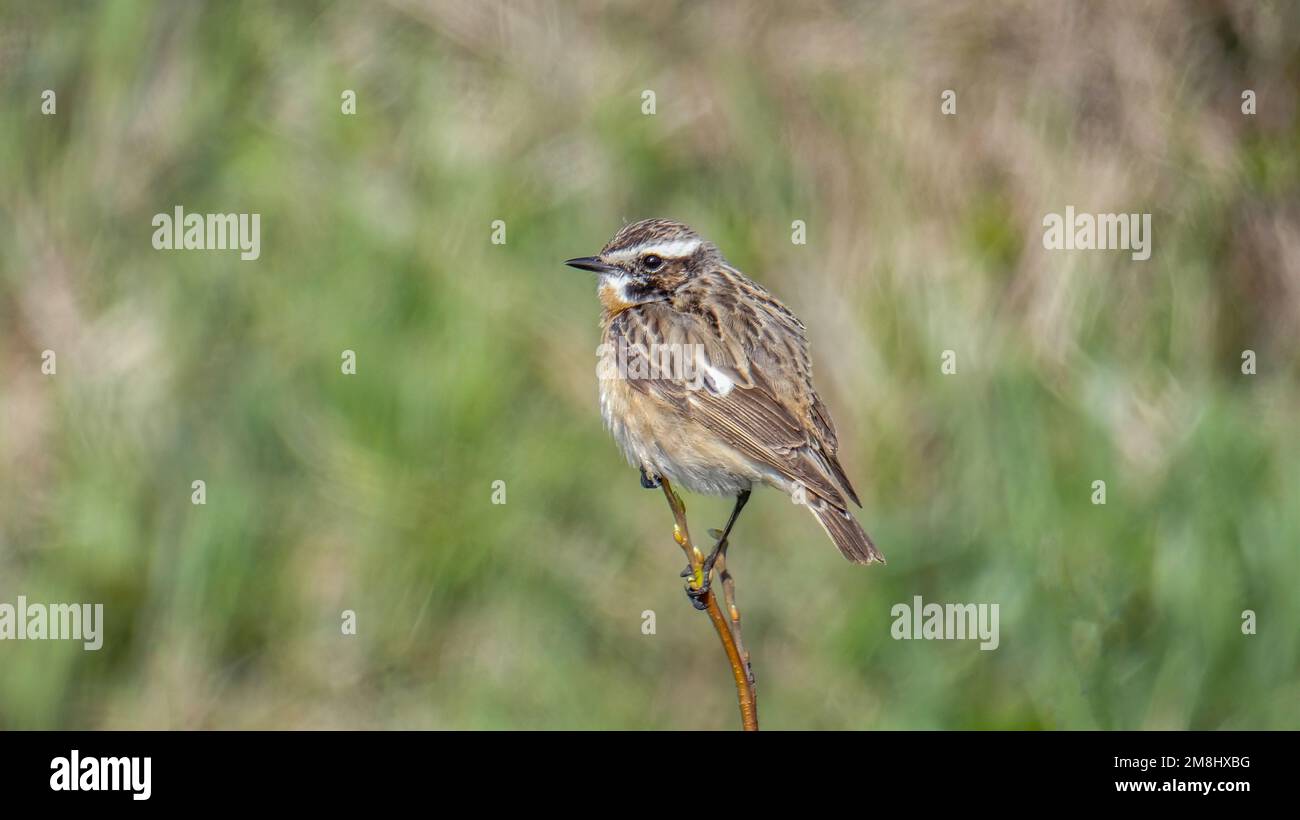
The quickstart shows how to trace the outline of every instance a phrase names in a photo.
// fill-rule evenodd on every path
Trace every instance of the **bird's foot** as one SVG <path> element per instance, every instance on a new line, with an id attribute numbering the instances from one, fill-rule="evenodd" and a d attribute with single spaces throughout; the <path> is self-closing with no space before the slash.
<path id="1" fill-rule="evenodd" d="M 695 609 L 702 611 L 708 609 L 707 597 L 710 592 L 710 586 L 707 582 L 705 585 L 697 589 L 689 584 L 685 588 L 685 592 Z"/>
<path id="2" fill-rule="evenodd" d="M 695 609 L 703 611 L 707 609 L 707 602 L 706 598 L 710 591 L 711 573 L 704 572 L 704 584 L 698 588 L 689 583 L 685 588 L 685 592 Z M 681 578 L 694 578 L 694 568 L 689 565 L 681 572 Z"/>
<path id="3" fill-rule="evenodd" d="M 646 489 L 660 489 L 661 483 L 658 477 L 652 477 L 648 475 L 643 466 L 640 470 L 640 478 L 641 486 Z"/>

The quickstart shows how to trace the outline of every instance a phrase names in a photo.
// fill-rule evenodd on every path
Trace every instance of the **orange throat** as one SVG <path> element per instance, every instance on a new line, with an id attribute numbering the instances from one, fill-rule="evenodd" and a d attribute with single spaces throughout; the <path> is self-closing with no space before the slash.
<path id="1" fill-rule="evenodd" d="M 625 300 L 622 290 L 622 286 L 607 281 L 601 283 L 598 289 L 598 297 L 604 310 L 610 318 L 637 304 Z"/>

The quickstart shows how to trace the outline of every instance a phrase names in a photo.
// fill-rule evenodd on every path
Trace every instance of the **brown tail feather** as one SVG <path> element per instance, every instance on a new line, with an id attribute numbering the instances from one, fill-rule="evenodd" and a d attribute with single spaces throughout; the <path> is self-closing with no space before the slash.
<path id="1" fill-rule="evenodd" d="M 827 533 L 835 543 L 845 558 L 856 564 L 885 563 L 884 556 L 876 547 L 853 515 L 821 499 L 809 503 L 809 507 Z"/>

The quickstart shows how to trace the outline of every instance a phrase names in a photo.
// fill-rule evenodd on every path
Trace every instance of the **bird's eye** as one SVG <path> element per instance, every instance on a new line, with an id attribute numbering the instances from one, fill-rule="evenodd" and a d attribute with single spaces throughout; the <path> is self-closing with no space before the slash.
<path id="1" fill-rule="evenodd" d="M 659 256 L 652 254 L 642 257 L 642 264 L 645 269 L 652 272 L 656 271 L 663 266 L 663 259 Z"/>

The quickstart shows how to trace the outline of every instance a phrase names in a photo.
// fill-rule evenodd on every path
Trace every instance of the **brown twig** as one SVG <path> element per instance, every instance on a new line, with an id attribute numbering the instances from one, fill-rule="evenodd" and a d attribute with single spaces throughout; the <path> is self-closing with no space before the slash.
<path id="1" fill-rule="evenodd" d="M 735 680 L 744 731 L 758 731 L 758 722 L 755 689 L 747 656 L 739 646 L 731 626 L 719 607 L 716 598 L 711 589 L 702 596 L 702 600 L 723 645 Z M 675 519 L 674 539 L 686 554 L 691 572 L 690 587 L 696 591 L 705 585 L 704 568 L 704 557 L 691 541 L 687 522 L 684 502 L 675 492 L 666 478 L 659 476 L 661 485 Z M 739 627 L 739 614 L 734 605 L 734 582 L 727 573 L 724 587 L 731 584 L 726 590 L 729 608 L 738 631 Z M 725 572 L 725 560 L 722 565 Z"/>
<path id="2" fill-rule="evenodd" d="M 741 618 L 735 599 L 735 581 L 727 567 L 726 556 L 728 544 L 724 542 L 720 545 L 718 556 L 715 562 L 715 568 L 723 588 L 723 599 L 726 610 L 730 618 L 732 631 L 737 648 L 746 669 L 748 684 L 756 699 L 756 687 L 749 655 L 744 646 L 742 635 Z M 710 534 L 720 538 L 721 532 L 711 529 Z"/>

